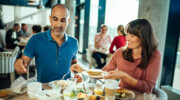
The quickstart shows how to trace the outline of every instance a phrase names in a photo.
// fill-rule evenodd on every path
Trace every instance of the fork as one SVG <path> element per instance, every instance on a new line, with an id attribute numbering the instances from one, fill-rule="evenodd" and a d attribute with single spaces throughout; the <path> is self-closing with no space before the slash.
<path id="1" fill-rule="evenodd" d="M 66 75 L 67 76 L 70 72 L 69 70 L 68 73 L 64 74 L 62 78 L 63 81 Z"/>

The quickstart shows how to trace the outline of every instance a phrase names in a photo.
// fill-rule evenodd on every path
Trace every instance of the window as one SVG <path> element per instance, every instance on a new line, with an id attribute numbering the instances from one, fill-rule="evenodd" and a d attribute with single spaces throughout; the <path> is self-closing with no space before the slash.
<path id="1" fill-rule="evenodd" d="M 176 58 L 176 63 L 174 77 L 173 84 L 173 88 L 180 90 L 180 84 L 179 86 L 180 82 L 180 77 L 179 79 L 180 73 L 180 38 L 179 40 L 179 44 Z"/>
<path id="2" fill-rule="evenodd" d="M 112 40 L 114 36 L 117 36 L 117 29 L 118 25 L 122 24 L 123 26 L 124 24 L 124 27 L 131 21 L 135 19 L 137 19 L 138 15 L 138 11 L 139 1 L 137 0 L 113 0 L 113 3 L 112 0 L 106 0 L 106 8 L 105 19 L 105 23 L 108 27 L 109 28 L 108 31 L 109 35 L 110 33 Z"/>
<path id="3" fill-rule="evenodd" d="M 97 32 L 97 28 L 98 18 L 98 12 L 99 0 L 91 0 L 90 11 L 90 19 L 89 34 L 89 39 L 88 44 L 90 45 L 94 45 L 94 38 Z"/>

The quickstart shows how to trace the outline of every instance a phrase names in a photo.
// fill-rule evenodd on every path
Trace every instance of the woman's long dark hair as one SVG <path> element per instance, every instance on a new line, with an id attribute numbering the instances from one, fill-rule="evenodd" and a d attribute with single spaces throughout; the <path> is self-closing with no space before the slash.
<path id="1" fill-rule="evenodd" d="M 133 35 L 137 36 L 139 39 L 140 37 L 142 49 L 141 57 L 141 61 L 139 65 L 136 67 L 142 68 L 140 69 L 144 69 L 146 68 L 151 56 L 152 56 L 153 52 L 157 49 L 158 45 L 154 36 L 152 27 L 150 23 L 145 19 L 138 19 L 134 20 L 130 22 L 129 23 L 126 27 L 126 32 Z M 129 61 L 134 62 L 133 58 L 132 57 L 132 49 L 127 48 L 124 52 L 123 50 L 123 57 L 124 59 Z"/>

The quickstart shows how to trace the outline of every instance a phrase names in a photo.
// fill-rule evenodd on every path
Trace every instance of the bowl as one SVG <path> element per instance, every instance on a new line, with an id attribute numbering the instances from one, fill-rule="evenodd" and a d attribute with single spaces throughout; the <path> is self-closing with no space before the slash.
<path id="1" fill-rule="evenodd" d="M 56 81 L 52 81 L 47 84 L 51 87 L 53 87 L 53 85 L 57 87 L 61 87 L 61 89 L 66 89 L 69 85 L 67 80 L 54 80 Z"/>
<path id="2" fill-rule="evenodd" d="M 59 100 L 60 96 L 61 96 L 60 92 L 59 92 L 55 90 L 44 90 L 40 92 L 39 92 L 37 96 L 38 98 L 38 100 Z"/>

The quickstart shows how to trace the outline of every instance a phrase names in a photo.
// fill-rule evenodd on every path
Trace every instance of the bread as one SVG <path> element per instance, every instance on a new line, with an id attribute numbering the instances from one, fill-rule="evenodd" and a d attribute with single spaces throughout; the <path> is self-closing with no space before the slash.
<path id="1" fill-rule="evenodd" d="M 117 93 L 128 93 L 129 91 L 130 90 L 124 89 L 117 89 Z"/>
<path id="2" fill-rule="evenodd" d="M 93 76 L 101 76 L 102 72 L 103 71 L 94 71 L 91 70 L 87 71 L 88 75 Z"/>

